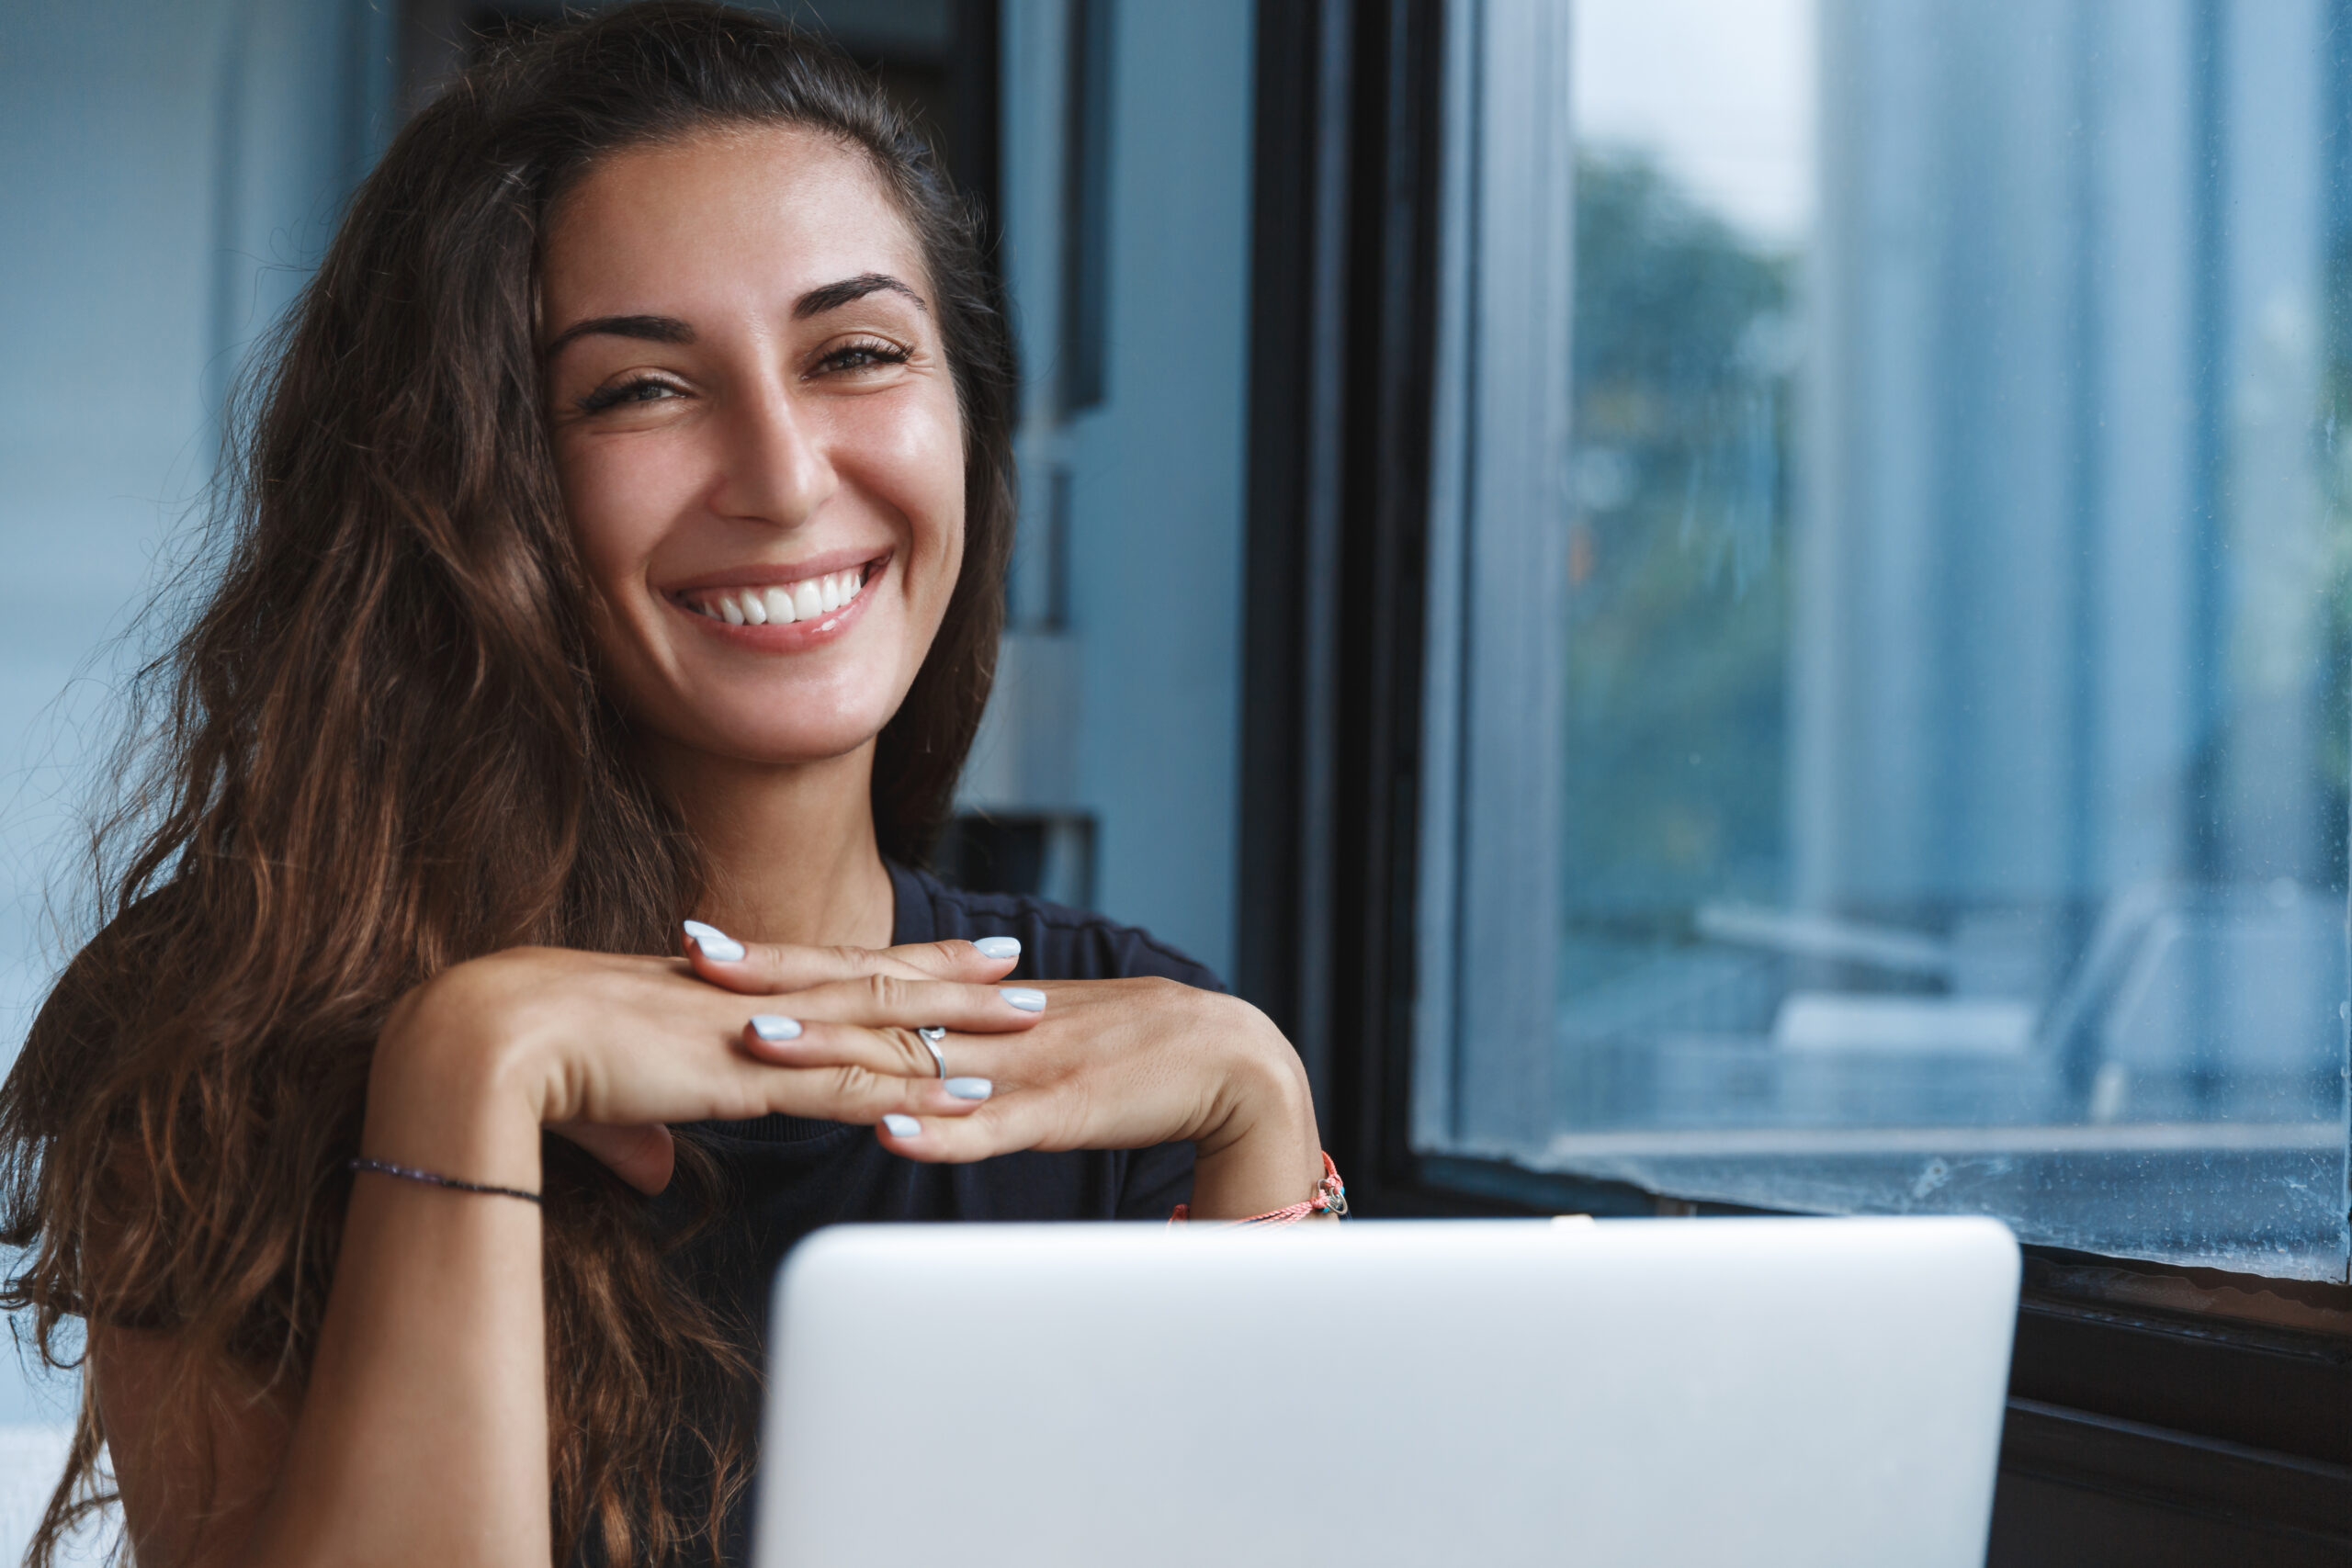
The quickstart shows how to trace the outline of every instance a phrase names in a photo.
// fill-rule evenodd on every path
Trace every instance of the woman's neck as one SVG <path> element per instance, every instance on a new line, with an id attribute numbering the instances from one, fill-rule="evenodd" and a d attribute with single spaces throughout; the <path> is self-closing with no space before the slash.
<path id="1" fill-rule="evenodd" d="M 872 742 L 842 757 L 781 767 L 663 748 L 655 768 L 705 853 L 708 880 L 695 916 L 742 940 L 814 945 L 888 946 L 896 916 L 891 885 L 880 857 L 872 812 L 870 787 L 874 747 Z"/>

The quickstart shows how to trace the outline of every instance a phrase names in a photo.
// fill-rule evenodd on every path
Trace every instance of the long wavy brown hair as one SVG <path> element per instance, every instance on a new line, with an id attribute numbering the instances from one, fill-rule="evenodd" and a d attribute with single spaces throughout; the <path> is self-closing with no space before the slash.
<path id="1" fill-rule="evenodd" d="M 868 156 L 921 242 L 965 425 L 967 526 L 962 571 L 929 659 L 878 742 L 872 796 L 883 852 L 919 862 L 943 818 L 991 682 L 1013 509 L 1010 340 L 971 218 L 909 121 L 831 47 L 774 21 L 686 0 L 660 0 L 508 46 L 457 81 L 403 130 L 364 185 L 241 407 L 221 496 L 217 581 L 170 650 L 141 676 L 129 782 L 94 831 L 101 931 L 64 970 L 0 1095 L 0 1242 L 28 1249 L 0 1303 L 29 1310 L 42 1356 L 68 1364 L 74 1318 L 168 1332 L 177 1362 L 160 1430 L 202 1431 L 206 1398 L 297 1394 L 306 1380 L 335 1258 L 376 1032 L 395 998 L 446 966 L 519 942 L 664 953 L 703 881 L 696 844 L 647 775 L 597 673 L 586 582 L 560 500 L 542 403 L 536 257 L 550 208 L 604 155 L 731 125 L 816 128 Z M 585 1551 L 610 1562 L 718 1560 L 722 1514 L 747 1472 L 752 1369 L 745 1334 L 677 1277 L 675 1213 L 722 1202 L 712 1165 L 687 1139 L 660 1210 L 560 1139 L 547 1141 L 546 1260 L 554 1526 L 561 1561 Z M 81 1518 L 111 1501 L 96 1465 L 101 1437 L 86 1386 L 75 1440 L 29 1558 L 44 1564 Z"/>

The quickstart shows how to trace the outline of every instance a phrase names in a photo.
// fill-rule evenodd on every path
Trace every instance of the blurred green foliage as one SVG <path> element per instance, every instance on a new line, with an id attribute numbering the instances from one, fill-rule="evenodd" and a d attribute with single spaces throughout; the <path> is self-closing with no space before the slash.
<path id="1" fill-rule="evenodd" d="M 1778 902 L 1783 891 L 1792 377 L 1797 347 L 1791 258 L 1764 254 L 1687 198 L 1653 164 L 1638 156 L 1588 152 L 1579 159 L 1576 223 L 1573 468 L 1565 873 L 1569 940 L 1653 941 L 1684 934 L 1694 903 L 1717 897 Z"/>

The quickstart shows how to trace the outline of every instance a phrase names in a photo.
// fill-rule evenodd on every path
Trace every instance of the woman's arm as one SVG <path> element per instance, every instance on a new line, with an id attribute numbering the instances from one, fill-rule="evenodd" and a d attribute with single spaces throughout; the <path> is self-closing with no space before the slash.
<path id="1" fill-rule="evenodd" d="M 91 1368 L 141 1568 L 254 1568 L 266 1564 L 433 1564 L 435 1568 L 548 1563 L 551 1551 L 540 1208 L 528 1201 L 364 1174 L 356 1179 L 316 1356 L 300 1401 L 257 1404 L 243 1390 L 206 1390 L 204 1430 L 171 1430 L 153 1418 L 171 1346 L 148 1336 L 95 1336 Z M 546 951 L 501 954 L 451 970 L 396 1007 L 378 1044 L 361 1149 L 367 1156 L 448 1176 L 537 1191 L 541 1126 L 572 1122 L 609 1129 L 779 1111 L 870 1122 L 896 1111 L 945 1121 L 970 1109 L 930 1079 L 806 1070 L 763 1056 L 746 1030 L 747 998 L 700 983 L 673 963 Z M 946 1019 L 960 1029 L 1022 1029 L 1034 1021 L 986 984 L 903 978 L 920 971 L 894 960 L 884 976 L 827 986 L 828 1004 L 792 998 L 816 1035 Z M 1008 965 L 958 942 L 919 954 L 972 976 L 1001 975 Z M 837 974 L 861 961 L 830 953 L 808 962 Z"/>
<path id="2" fill-rule="evenodd" d="M 1205 1035 L 1223 1038 L 1229 1057 L 1223 1070 L 1223 1095 L 1195 1139 L 1195 1171 L 1190 1213 L 1202 1221 L 1244 1218 L 1304 1202 L 1324 1177 L 1323 1152 L 1307 1077 L 1297 1054 L 1260 1010 L 1236 998 L 1209 995 L 1195 1016 L 1189 1006 L 1181 1010 L 1188 1019 L 1196 1016 Z"/>
<path id="3" fill-rule="evenodd" d="M 364 1174 L 355 1181 L 338 1266 L 293 1441 L 243 1561 L 258 1563 L 533 1564 L 550 1562 L 545 1333 L 538 1205 Z M 540 1187 L 538 1067 L 516 1036 L 482 1041 L 460 1012 L 463 998 L 424 998 L 386 1032 L 371 1082 L 363 1149 L 372 1157 L 536 1192 Z"/>
<path id="4" fill-rule="evenodd" d="M 253 1387 L 209 1387 L 175 1407 L 198 1413 L 193 1432 L 164 1416 L 175 1346 L 164 1334 L 94 1328 L 88 1364 L 135 1561 L 144 1568 L 219 1568 L 262 1563 L 545 1563 L 550 1561 L 538 1207 L 407 1183 L 356 1182 L 311 1377 L 300 1398 L 260 1396 Z M 463 1066 L 413 1050 L 388 1030 L 368 1105 L 368 1141 L 387 1140 L 421 1167 L 537 1189 L 537 1130 L 512 1086 L 470 1082 Z"/>

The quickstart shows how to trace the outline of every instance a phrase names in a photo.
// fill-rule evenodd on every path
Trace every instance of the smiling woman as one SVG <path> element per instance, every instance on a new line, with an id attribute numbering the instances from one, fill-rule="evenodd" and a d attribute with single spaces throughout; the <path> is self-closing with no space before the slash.
<path id="1" fill-rule="evenodd" d="M 920 871 L 990 688 L 1011 522 L 1010 350 L 965 217 L 922 143 L 855 72 L 793 30 L 713 6 L 669 0 L 609 12 L 489 61 L 413 120 L 362 189 L 254 400 L 224 576 L 162 673 L 143 779 L 111 828 L 110 922 L 60 981 L 0 1098 L 1 1242 L 33 1249 L 4 1305 L 33 1307 L 46 1348 L 83 1318 L 91 1350 L 80 1432 L 34 1556 L 94 1507 L 103 1444 L 141 1565 L 740 1562 L 758 1325 L 777 1259 L 820 1223 L 899 1219 L 1250 1216 L 1297 1206 L 1326 1175 L 1303 1074 L 1285 1040 L 1197 965 L 1131 929 L 1024 899 L 962 895 Z"/>

